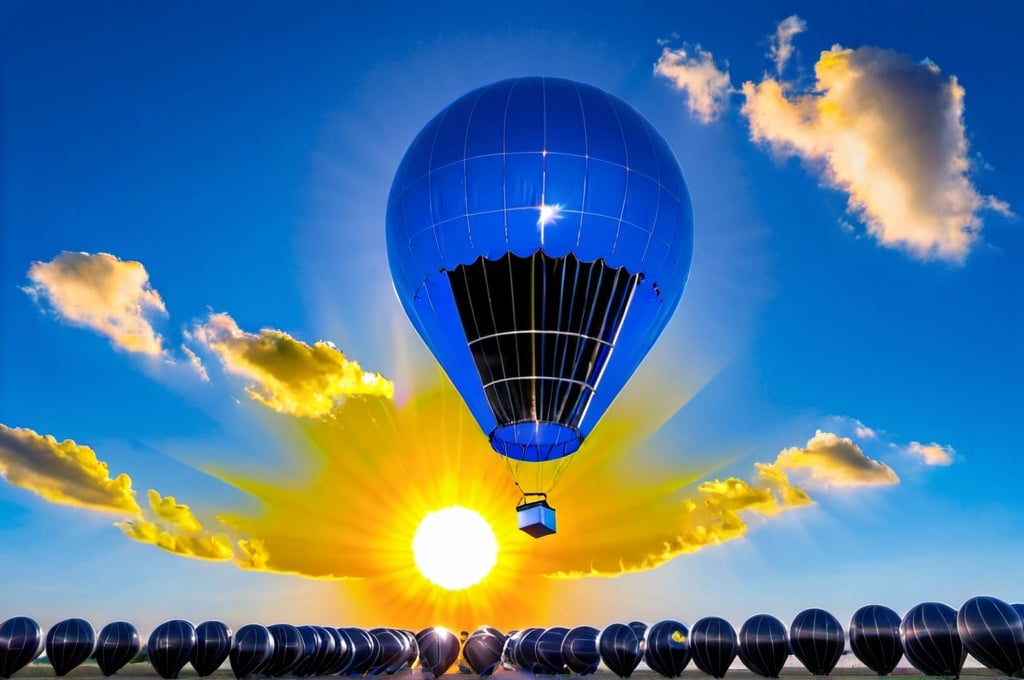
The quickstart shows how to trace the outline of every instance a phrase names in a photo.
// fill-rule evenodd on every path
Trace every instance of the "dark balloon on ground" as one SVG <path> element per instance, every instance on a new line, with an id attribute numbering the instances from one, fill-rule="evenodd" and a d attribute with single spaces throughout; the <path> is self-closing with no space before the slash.
<path id="1" fill-rule="evenodd" d="M 452 631 L 442 627 L 431 627 L 419 631 L 416 636 L 419 653 L 419 663 L 423 670 L 437 677 L 443 675 L 458 659 L 461 647 L 459 639 Z"/>
<path id="2" fill-rule="evenodd" d="M 715 678 L 723 678 L 736 656 L 739 648 L 736 631 L 727 620 L 712 616 L 699 619 L 690 630 L 690 649 L 694 663 L 703 672 Z"/>
<path id="3" fill-rule="evenodd" d="M 150 663 L 157 672 L 165 679 L 170 680 L 177 678 L 180 671 L 189 661 L 196 642 L 195 628 L 190 622 L 182 620 L 171 620 L 158 625 L 151 634 L 147 646 L 147 652 Z"/>
<path id="4" fill-rule="evenodd" d="M 845 646 L 844 632 L 841 623 L 829 612 L 815 607 L 799 612 L 791 623 L 789 634 L 790 647 L 794 655 L 813 676 L 828 676 L 835 667 L 843 653 Z"/>
<path id="5" fill-rule="evenodd" d="M 332 657 L 326 662 L 321 674 L 326 675 L 333 675 L 341 673 L 347 668 L 351 661 L 352 655 L 351 643 L 347 635 L 337 628 L 331 627 L 321 627 L 322 631 L 326 632 L 332 639 L 334 644 Z"/>
<path id="6" fill-rule="evenodd" d="M 542 665 L 537 648 L 540 639 L 544 632 L 544 628 L 529 628 L 523 630 L 518 638 L 518 643 L 516 647 L 516 658 L 520 669 L 527 672 L 534 673 L 541 672 Z"/>
<path id="7" fill-rule="evenodd" d="M 272 677 L 277 677 L 285 675 L 293 671 L 302 659 L 304 651 L 303 644 L 298 628 L 294 625 L 279 623 L 266 626 L 275 641 L 272 656 L 263 673 Z"/>
<path id="8" fill-rule="evenodd" d="M 536 651 L 540 664 L 538 672 L 561 675 L 566 673 L 566 664 L 562 652 L 562 644 L 568 632 L 568 628 L 562 627 L 552 627 L 544 630 L 537 642 Z"/>
<path id="9" fill-rule="evenodd" d="M 394 674 L 405 662 L 408 645 L 407 641 L 401 631 L 390 628 L 373 628 L 369 632 L 376 640 L 380 653 L 373 668 L 368 671 L 369 675 Z"/>
<path id="10" fill-rule="evenodd" d="M 635 630 L 627 624 L 613 623 L 602 630 L 598 639 L 598 650 L 602 661 L 612 672 L 620 677 L 628 678 L 637 667 L 643 656 L 641 645 L 641 639 L 637 637 Z"/>
<path id="11" fill-rule="evenodd" d="M 850 646 L 854 654 L 866 667 L 882 676 L 892 673 L 904 654 L 900 634 L 901 618 L 894 610 L 881 605 L 866 605 L 855 612 L 851 620 L 849 631 Z"/>
<path id="12" fill-rule="evenodd" d="M 298 677 L 308 677 L 313 675 L 322 655 L 323 641 L 320 632 L 314 626 L 306 625 L 296 626 L 300 636 L 302 650 L 298 664 L 292 670 L 292 674 Z"/>
<path id="13" fill-rule="evenodd" d="M 981 596 L 968 599 L 957 612 L 957 630 L 966 649 L 972 656 L 987 667 L 1011 676 L 1024 670 L 1024 620 L 1012 606 L 994 597 Z"/>
<path id="14" fill-rule="evenodd" d="M 366 630 L 358 627 L 347 627 L 340 630 L 348 635 L 352 643 L 352 659 L 347 670 L 348 675 L 363 675 L 376 665 L 380 652 L 379 646 L 375 637 Z"/>
<path id="15" fill-rule="evenodd" d="M 673 678 L 680 676 L 690 660 L 691 656 L 689 641 L 689 629 L 685 624 L 674 620 L 665 620 L 654 624 L 646 630 L 644 649 L 644 660 L 650 668 L 664 677 Z"/>
<path id="16" fill-rule="evenodd" d="M 270 632 L 265 626 L 258 624 L 248 624 L 241 627 L 234 635 L 229 659 L 232 670 L 235 676 L 240 679 L 262 674 L 272 659 L 274 652 L 274 638 Z"/>
<path id="17" fill-rule="evenodd" d="M 505 637 L 497 635 L 487 629 L 479 629 L 471 634 L 463 645 L 462 654 L 466 662 L 474 673 L 481 676 L 489 676 L 494 672 L 500 662 L 505 643 Z"/>
<path id="18" fill-rule="evenodd" d="M 17 616 L 6 620 L 0 626 L 0 677 L 7 679 L 40 656 L 45 645 L 45 641 L 39 624 L 33 619 L 23 616 Z"/>
<path id="19" fill-rule="evenodd" d="M 967 653 L 957 630 L 956 610 L 942 603 L 929 602 L 919 604 L 909 610 L 901 623 L 900 633 L 905 656 L 911 664 L 925 675 L 953 677 L 959 677 Z"/>
<path id="20" fill-rule="evenodd" d="M 584 675 L 595 673 L 601 660 L 597 641 L 601 630 L 590 626 L 579 626 L 569 630 L 562 643 L 562 655 L 569 670 L 577 674 Z"/>
<path id="21" fill-rule="evenodd" d="M 758 614 L 747 620 L 741 628 L 738 636 L 739 646 L 739 656 L 743 664 L 754 673 L 769 678 L 777 678 L 789 655 L 788 634 L 785 625 L 775 617 L 765 614 Z"/>
<path id="22" fill-rule="evenodd" d="M 94 657 L 102 673 L 107 676 L 112 675 L 122 668 L 139 654 L 142 646 L 141 639 L 135 626 L 125 621 L 115 621 L 104 626 L 98 634 Z"/>
<path id="23" fill-rule="evenodd" d="M 57 676 L 63 676 L 81 664 L 93 654 L 96 644 L 96 634 L 91 624 L 86 620 L 79 618 L 69 618 L 57 623 L 47 631 L 45 646 L 47 656 Z"/>
<path id="24" fill-rule="evenodd" d="M 190 660 L 193 667 L 199 676 L 204 677 L 210 675 L 221 667 L 228 657 L 230 653 L 232 637 L 232 631 L 226 624 L 220 621 L 203 621 L 195 627 L 196 641 Z"/>
<path id="25" fill-rule="evenodd" d="M 337 651 L 335 638 L 327 627 L 316 625 L 311 626 L 317 633 L 320 639 L 320 645 L 311 665 L 309 675 L 313 676 L 326 675 L 327 669 L 336 663 L 336 655 Z"/>

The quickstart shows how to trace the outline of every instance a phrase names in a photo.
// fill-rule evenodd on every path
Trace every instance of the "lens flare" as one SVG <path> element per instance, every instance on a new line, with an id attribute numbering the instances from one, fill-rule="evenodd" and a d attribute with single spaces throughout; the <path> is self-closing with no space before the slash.
<path id="1" fill-rule="evenodd" d="M 421 522 L 414 536 L 412 547 L 415 563 L 423 575 L 433 583 L 447 590 L 461 590 L 477 584 L 489 574 L 497 562 L 498 544 L 493 531 L 485 519 L 477 512 L 458 506 L 453 506 L 428 514 Z"/>

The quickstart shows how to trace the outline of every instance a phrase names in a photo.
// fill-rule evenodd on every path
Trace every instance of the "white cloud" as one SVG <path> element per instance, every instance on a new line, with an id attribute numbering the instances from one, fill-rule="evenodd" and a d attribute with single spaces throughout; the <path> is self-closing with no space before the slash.
<path id="1" fill-rule="evenodd" d="M 944 446 L 937 443 L 925 444 L 916 441 L 912 441 L 906 448 L 907 452 L 920 459 L 922 463 L 928 466 L 948 466 L 953 464 L 955 452 L 953 448 L 948 446 Z"/>
<path id="2" fill-rule="evenodd" d="M 753 141 L 764 143 L 781 156 L 798 156 L 811 164 L 827 184 L 848 194 L 848 211 L 862 219 L 869 233 L 883 246 L 900 248 L 921 259 L 940 259 L 959 263 L 968 255 L 983 224 L 978 214 L 983 208 L 1009 215 L 1009 205 L 995 198 L 979 194 L 968 175 L 970 168 L 963 116 L 965 91 L 954 76 L 944 77 L 932 62 L 919 63 L 892 51 L 869 47 L 848 49 L 836 46 L 822 54 L 815 67 L 816 83 L 812 91 L 793 95 L 787 85 L 771 78 L 743 84 L 743 112 L 749 119 Z"/>
<path id="3" fill-rule="evenodd" d="M 786 64 L 793 54 L 793 38 L 798 34 L 805 31 L 807 27 L 807 23 L 796 15 L 791 15 L 778 24 L 775 35 L 772 37 L 769 55 L 775 63 L 777 73 L 781 74 Z"/>
<path id="4" fill-rule="evenodd" d="M 660 57 L 654 68 L 655 73 L 669 79 L 677 89 L 686 93 L 687 105 L 691 115 L 703 123 L 708 124 L 720 117 L 727 107 L 729 97 L 733 91 L 728 71 L 719 69 L 714 62 L 712 54 L 708 51 L 702 50 L 698 44 L 691 56 L 684 47 L 675 51 L 665 46 Z"/>
<path id="5" fill-rule="evenodd" d="M 162 338 L 154 329 L 147 317 L 153 314 L 168 315 L 160 294 L 150 286 L 148 273 L 140 262 L 124 261 L 104 252 L 98 254 L 62 252 L 50 262 L 33 262 L 27 275 L 32 284 L 23 288 L 38 304 L 45 299 L 61 318 L 72 324 L 89 328 L 109 338 L 115 347 L 131 352 L 160 357 L 165 354 Z"/>
<path id="6" fill-rule="evenodd" d="M 805 447 L 793 447 L 782 450 L 771 467 L 801 472 L 807 476 L 807 483 L 823 486 L 852 486 L 889 485 L 899 483 L 899 478 L 890 467 L 867 456 L 851 439 L 838 437 L 834 434 L 818 430 Z"/>

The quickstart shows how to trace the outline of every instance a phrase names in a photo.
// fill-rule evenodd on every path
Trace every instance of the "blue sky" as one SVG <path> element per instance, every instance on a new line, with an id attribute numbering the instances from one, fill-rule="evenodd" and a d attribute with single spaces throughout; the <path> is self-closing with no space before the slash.
<path id="1" fill-rule="evenodd" d="M 753 462 L 774 462 L 784 449 L 808 447 L 818 430 L 851 440 L 864 457 L 885 465 L 900 478 L 896 484 L 816 484 L 808 467 L 788 468 L 815 503 L 769 517 L 747 512 L 743 537 L 676 558 L 656 569 L 622 576 L 559 582 L 551 592 L 552 624 L 725 615 L 736 624 L 762 610 L 789 621 L 802 607 L 822 606 L 846 621 L 859 605 L 877 601 L 902 611 L 932 599 L 956 606 L 975 594 L 1024 601 L 1018 567 L 1024 555 L 1018 424 L 1024 408 L 1024 288 L 1020 274 L 1024 189 L 1016 44 L 1024 10 L 1015 2 L 990 2 L 967 14 L 959 4 L 639 3 L 626 14 L 619 3 L 397 4 L 284 3 L 13 3 L 3 7 L 2 266 L 0 270 L 0 424 L 90 446 L 115 476 L 127 472 L 142 504 L 150 487 L 190 505 L 199 516 L 256 510 L 252 497 L 202 470 L 289 466 L 291 432 L 245 392 L 247 378 L 231 375 L 213 345 L 196 328 L 224 312 L 243 333 L 275 328 L 308 345 L 329 340 L 367 370 L 395 378 L 398 399 L 410 393 L 401 379 L 428 360 L 392 293 L 384 245 L 384 202 L 407 144 L 434 114 L 464 92 L 505 77 L 537 73 L 589 82 L 629 101 L 661 131 L 678 157 L 695 204 L 695 250 L 690 282 L 674 320 L 637 377 L 639 386 L 659 375 L 682 405 L 649 442 L 672 465 L 696 465 L 712 478 L 749 475 Z M 836 44 L 866 58 L 866 47 L 890 49 L 918 67 L 926 58 L 963 88 L 963 179 L 978 200 L 968 241 L 943 252 L 912 247 L 883 206 L 880 231 L 869 230 L 870 212 L 848 209 L 850 183 L 815 150 L 841 135 L 822 133 L 800 152 L 775 118 L 755 141 L 742 83 L 782 82 L 791 101 L 815 85 L 815 63 Z M 9 584 L 0 617 L 26 613 L 48 623 L 70 616 L 135 619 L 145 627 L 168 617 L 317 621 L 355 616 L 341 585 L 180 557 L 125 537 L 109 514 L 48 501 L 19 484 L 0 484 L 0 580 Z M 65 250 L 141 263 L 167 311 L 146 314 L 165 351 L 155 356 L 125 348 L 93 326 L 70 323 L 28 277 L 33 263 L 51 263 Z M 666 49 L 728 72 L 732 90 L 708 123 L 688 107 L 697 96 L 654 69 Z M 770 55 L 778 23 L 794 15 L 807 22 L 781 72 Z M 892 148 L 893 158 L 936 146 L 914 122 L 930 101 L 898 111 L 922 137 Z M 183 344 L 203 359 L 210 381 L 198 379 Z M 861 194 L 870 210 L 882 197 Z"/>

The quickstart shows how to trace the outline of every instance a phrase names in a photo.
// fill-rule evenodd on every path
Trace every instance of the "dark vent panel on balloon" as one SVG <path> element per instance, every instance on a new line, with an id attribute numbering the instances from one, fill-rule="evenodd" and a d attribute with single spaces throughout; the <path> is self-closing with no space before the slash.
<path id="1" fill-rule="evenodd" d="M 499 426 L 529 421 L 556 423 L 573 429 L 579 426 L 613 346 L 641 275 L 631 275 L 623 268 L 611 268 L 602 261 L 582 262 L 571 254 L 557 259 L 539 252 L 525 259 L 509 253 L 496 260 L 480 259 L 447 272 L 464 330 L 489 403 Z"/>

